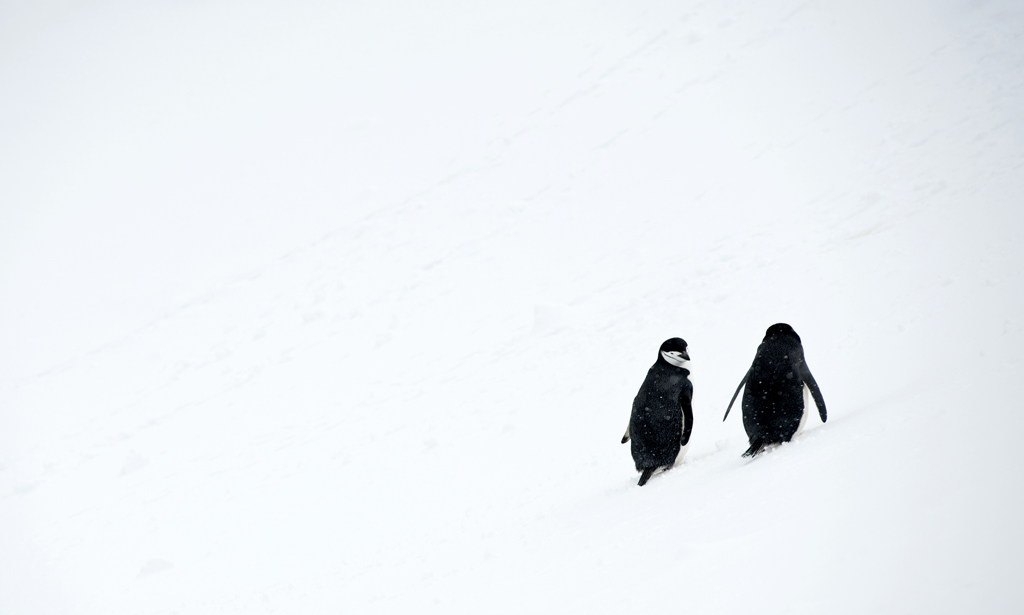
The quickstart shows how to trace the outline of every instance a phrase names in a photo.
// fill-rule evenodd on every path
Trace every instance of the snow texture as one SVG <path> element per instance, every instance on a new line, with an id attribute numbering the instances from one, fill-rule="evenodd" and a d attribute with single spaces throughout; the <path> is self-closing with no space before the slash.
<path id="1" fill-rule="evenodd" d="M 1024 430 L 1024 6 L 1012 0 L 818 0 L 429 2 L 292 0 L 11 0 L 0 4 L 0 614 L 323 613 L 1021 613 L 1024 609 L 1024 462 L 1016 442 Z M 748 461 L 741 416 L 721 417 L 766 328 L 777 321 L 794 325 L 828 405 L 828 423 L 812 418 L 794 441 Z M 695 426 L 687 459 L 639 489 L 628 446 L 619 444 L 632 399 L 663 340 L 685 337 L 693 365 Z"/>

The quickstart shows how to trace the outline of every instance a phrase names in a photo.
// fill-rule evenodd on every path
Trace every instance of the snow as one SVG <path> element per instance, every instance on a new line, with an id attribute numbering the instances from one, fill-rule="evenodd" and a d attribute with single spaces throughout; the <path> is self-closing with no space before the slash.
<path id="1" fill-rule="evenodd" d="M 1023 427 L 1020 347 L 1024 342 L 1024 10 L 1015 2 L 821 1 L 428 3 L 408 2 L 51 0 L 0 4 L 0 613 L 664 612 L 767 613 L 1019 613 L 1024 606 L 1024 462 L 1014 448 Z M 720 418 L 769 324 L 793 324 L 828 405 L 827 424 L 813 416 L 795 441 L 748 461 L 741 417 Z M 640 489 L 623 434 L 632 399 L 664 338 L 685 337 L 693 367 L 695 425 L 687 458 Z"/>

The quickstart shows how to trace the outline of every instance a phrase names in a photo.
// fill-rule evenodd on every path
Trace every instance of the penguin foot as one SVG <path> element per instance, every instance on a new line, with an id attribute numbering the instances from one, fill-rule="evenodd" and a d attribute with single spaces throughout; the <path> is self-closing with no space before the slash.
<path id="1" fill-rule="evenodd" d="M 652 474 L 655 472 L 656 468 L 647 468 L 643 470 L 638 486 L 644 486 L 648 481 Z"/>

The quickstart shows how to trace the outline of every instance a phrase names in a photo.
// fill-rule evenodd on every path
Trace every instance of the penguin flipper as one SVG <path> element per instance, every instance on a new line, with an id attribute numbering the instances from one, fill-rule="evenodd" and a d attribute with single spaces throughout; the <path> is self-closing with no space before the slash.
<path id="1" fill-rule="evenodd" d="M 745 384 L 749 376 L 750 371 L 749 369 L 739 384 L 730 402 L 724 417 L 723 418 L 723 422 L 726 420 L 733 404 L 739 393 Z"/>
<path id="2" fill-rule="evenodd" d="M 629 441 L 630 437 L 630 429 L 631 421 L 630 421 L 622 438 L 621 443 L 625 443 Z"/>
<path id="3" fill-rule="evenodd" d="M 648 481 L 652 474 L 655 472 L 656 468 L 647 468 L 643 470 L 641 477 L 639 481 L 638 486 L 644 486 Z"/>
<path id="4" fill-rule="evenodd" d="M 805 361 L 801 365 L 800 369 L 803 382 L 809 389 L 819 412 L 819 415 L 823 423 L 827 421 L 827 414 L 824 400 L 819 388 Z"/>
<path id="5" fill-rule="evenodd" d="M 691 404 L 691 400 L 687 395 L 685 390 L 681 392 L 679 400 L 680 406 L 683 416 L 683 423 L 680 442 L 681 446 L 687 446 L 692 431 L 693 423 L 693 416 Z"/>

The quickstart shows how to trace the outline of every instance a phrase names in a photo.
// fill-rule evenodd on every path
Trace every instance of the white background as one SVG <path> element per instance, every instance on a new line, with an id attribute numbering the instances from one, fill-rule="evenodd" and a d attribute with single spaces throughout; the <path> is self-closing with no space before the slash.
<path id="1" fill-rule="evenodd" d="M 14 614 L 435 612 L 1019 613 L 1024 606 L 1024 463 L 1021 456 L 1024 320 L 1024 13 L 1018 3 L 945 1 L 485 2 L 156 0 L 0 1 L 0 613 Z M 740 413 L 720 418 L 769 324 L 788 321 L 797 330 L 830 411 L 794 441 L 750 462 Z M 686 338 L 693 364 L 695 425 L 688 457 L 641 489 L 622 435 L 635 393 L 664 338 Z"/>

